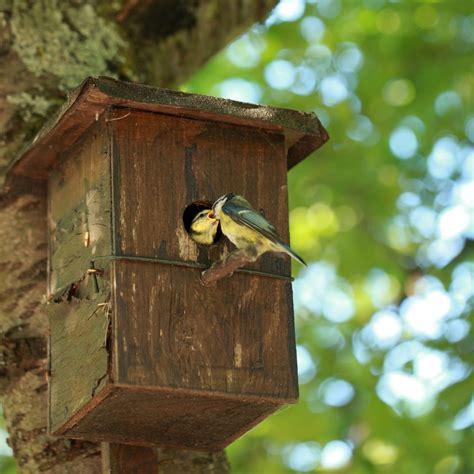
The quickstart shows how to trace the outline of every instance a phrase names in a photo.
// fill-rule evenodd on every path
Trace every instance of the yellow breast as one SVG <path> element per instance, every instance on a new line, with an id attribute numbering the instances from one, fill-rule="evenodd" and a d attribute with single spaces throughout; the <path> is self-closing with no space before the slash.
<path id="1" fill-rule="evenodd" d="M 221 213 L 220 219 L 221 229 L 223 233 L 237 248 L 242 249 L 249 247 L 253 247 L 258 250 L 258 254 L 263 252 L 271 249 L 270 241 L 262 235 L 246 226 L 238 224 L 224 213 Z"/>

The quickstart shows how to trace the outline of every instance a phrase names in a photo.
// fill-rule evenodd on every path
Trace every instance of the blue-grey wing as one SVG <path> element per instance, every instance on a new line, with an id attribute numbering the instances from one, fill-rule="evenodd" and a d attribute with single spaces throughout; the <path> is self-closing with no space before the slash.
<path id="1" fill-rule="evenodd" d="M 273 242 L 278 244 L 282 244 L 280 239 L 274 226 L 263 216 L 251 207 L 251 205 L 243 198 L 239 197 L 239 199 L 233 198 L 230 202 L 226 202 L 223 207 L 223 211 L 233 220 L 237 223 L 244 225 L 253 230 L 261 234 Z"/>

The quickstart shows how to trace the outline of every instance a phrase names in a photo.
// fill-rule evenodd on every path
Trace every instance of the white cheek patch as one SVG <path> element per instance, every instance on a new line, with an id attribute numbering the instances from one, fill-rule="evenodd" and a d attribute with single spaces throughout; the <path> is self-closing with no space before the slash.
<path id="1" fill-rule="evenodd" d="M 215 205 L 214 210 L 214 214 L 218 220 L 220 218 L 220 214 L 223 206 L 224 204 L 224 202 L 219 202 Z"/>

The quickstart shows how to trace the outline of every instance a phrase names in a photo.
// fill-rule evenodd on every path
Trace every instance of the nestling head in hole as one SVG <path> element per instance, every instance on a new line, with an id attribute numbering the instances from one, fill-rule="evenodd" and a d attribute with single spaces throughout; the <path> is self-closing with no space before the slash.
<path id="1" fill-rule="evenodd" d="M 215 240 L 219 222 L 211 209 L 204 209 L 199 212 L 196 215 L 193 219 L 189 231 L 190 237 L 199 244 L 209 245 L 213 244 Z"/>

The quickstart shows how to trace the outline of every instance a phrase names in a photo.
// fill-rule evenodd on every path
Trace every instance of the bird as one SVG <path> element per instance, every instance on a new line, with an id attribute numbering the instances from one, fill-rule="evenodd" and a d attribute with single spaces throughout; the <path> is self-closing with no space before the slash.
<path id="1" fill-rule="evenodd" d="M 196 243 L 207 245 L 212 245 L 215 240 L 219 222 L 214 216 L 211 209 L 203 209 L 194 216 L 189 229 L 189 235 Z"/>
<path id="2" fill-rule="evenodd" d="M 300 263 L 306 266 L 305 261 L 290 248 L 287 244 L 282 241 L 275 228 L 261 213 L 257 212 L 247 200 L 242 196 L 232 192 L 219 197 L 214 203 L 212 207 L 211 217 L 219 220 L 222 233 L 240 250 L 247 256 L 254 259 L 267 252 L 272 252 L 285 253 L 289 255 Z"/>

